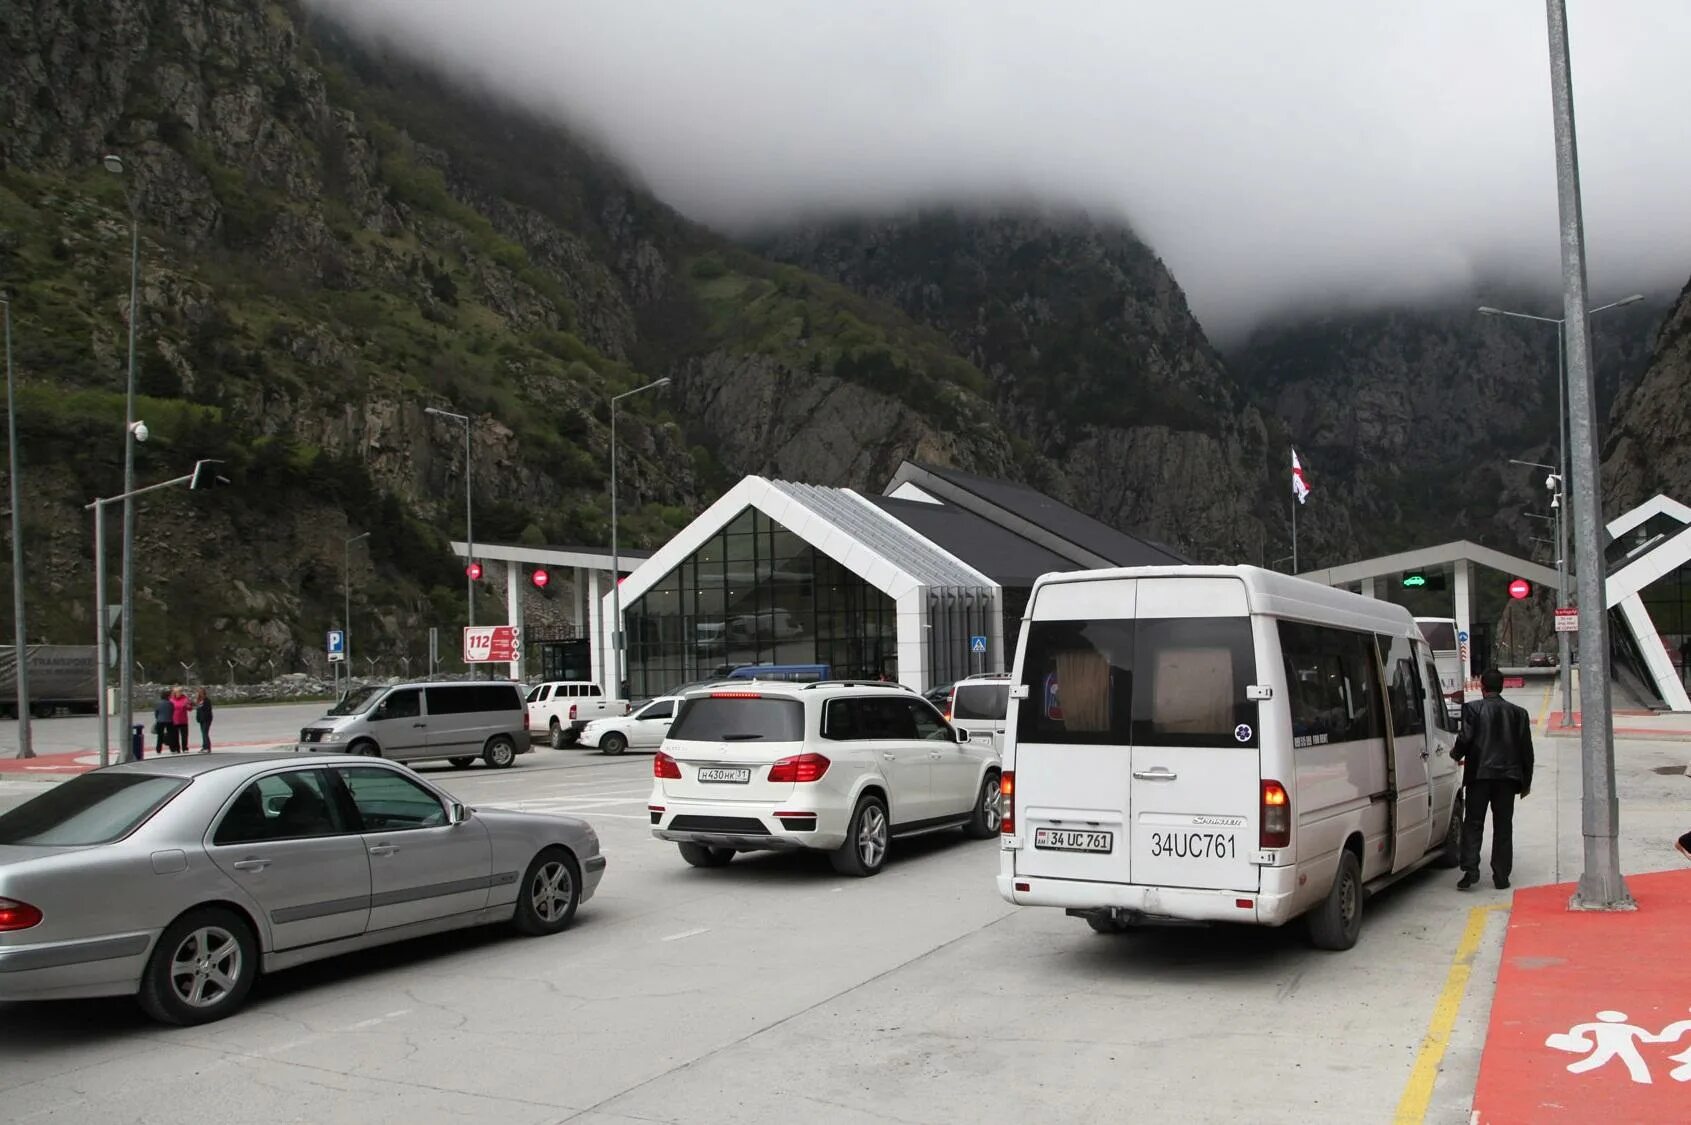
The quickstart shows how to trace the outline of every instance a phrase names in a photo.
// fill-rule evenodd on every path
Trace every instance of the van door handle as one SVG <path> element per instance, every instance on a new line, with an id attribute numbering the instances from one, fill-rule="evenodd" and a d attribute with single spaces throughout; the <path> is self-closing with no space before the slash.
<path id="1" fill-rule="evenodd" d="M 1132 770 L 1132 776 L 1137 779 L 1152 781 L 1171 781 L 1177 778 L 1177 773 L 1165 767 L 1158 766 L 1148 770 Z"/>
<path id="2" fill-rule="evenodd" d="M 251 858 L 233 862 L 231 866 L 236 870 L 244 872 L 260 872 L 272 863 L 269 859 Z"/>
<path id="3" fill-rule="evenodd" d="M 373 845 L 369 849 L 369 854 L 376 856 L 388 856 L 393 854 L 399 850 L 396 845 L 388 844 Z"/>

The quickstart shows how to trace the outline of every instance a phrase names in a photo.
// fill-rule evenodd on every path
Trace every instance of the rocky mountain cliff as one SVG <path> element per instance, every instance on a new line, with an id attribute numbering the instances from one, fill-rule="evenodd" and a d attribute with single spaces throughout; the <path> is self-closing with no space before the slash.
<path id="1" fill-rule="evenodd" d="M 139 218 L 141 271 L 136 331 L 140 410 L 154 435 L 137 453 L 138 481 L 167 478 L 199 457 L 223 458 L 236 487 L 213 494 L 157 493 L 139 504 L 137 657 L 153 671 L 187 661 L 204 677 L 230 660 L 247 675 L 269 660 L 296 667 L 339 615 L 344 537 L 374 532 L 353 556 L 354 625 L 364 655 L 418 658 L 427 626 L 462 621 L 463 582 L 446 540 L 461 533 L 463 473 L 473 476 L 478 540 L 604 542 L 609 395 L 669 374 L 673 387 L 625 402 L 620 423 L 625 542 L 658 543 L 739 474 L 758 471 L 822 483 L 879 487 L 900 459 L 912 456 L 1052 486 L 1096 512 L 1208 556 L 1231 557 L 1251 547 L 1250 511 L 1220 489 L 1189 505 L 1184 490 L 1250 460 L 1261 423 L 1236 406 L 1170 278 L 1119 237 L 1012 223 L 978 229 L 977 273 L 1019 258 L 1024 306 L 980 308 L 978 326 L 928 314 L 739 247 L 681 218 L 567 131 L 454 87 L 429 68 L 350 37 L 291 0 L 0 1 L 0 281 L 13 301 L 33 637 L 76 641 L 92 635 L 91 542 L 83 504 L 120 484 L 130 210 Z M 466 467 L 461 428 L 423 413 L 431 404 L 471 416 L 475 441 Z M 101 168 L 105 153 L 123 156 L 121 178 Z"/>
<path id="2" fill-rule="evenodd" d="M 1620 395 L 1603 450 L 1603 479 L 1606 516 L 1611 518 L 1660 492 L 1683 503 L 1691 503 L 1691 284 L 1687 285 L 1660 328 L 1650 365 L 1643 375 Z"/>
<path id="3" fill-rule="evenodd" d="M 1266 548 L 1262 501 L 1270 485 L 1268 425 L 1230 378 L 1163 262 L 1123 225 L 1094 220 L 1083 213 L 1013 205 L 991 210 L 931 206 L 892 216 L 815 224 L 761 237 L 758 249 L 893 305 L 936 330 L 992 380 L 991 397 L 1010 430 L 1048 464 L 1039 484 L 1106 522 L 1143 531 L 1208 560 L 1262 562 Z"/>
<path id="4" fill-rule="evenodd" d="M 1522 513 L 1547 511 L 1541 471 L 1509 464 L 1509 459 L 1556 462 L 1556 329 L 1551 325 L 1481 316 L 1477 297 L 1438 308 L 1386 310 L 1304 320 L 1257 331 L 1227 352 L 1229 367 L 1267 413 L 1280 418 L 1303 458 L 1316 493 L 1300 513 L 1300 564 L 1308 568 L 1354 561 L 1361 543 L 1374 555 L 1463 537 L 1542 561 L 1555 558 L 1545 545 L 1531 542 L 1549 526 Z M 1650 361 L 1652 333 L 1665 308 L 1654 298 L 1597 315 L 1592 322 L 1598 369 L 1600 418 Z M 1517 293 L 1487 295 L 1498 304 L 1524 310 L 1557 310 L 1554 297 Z"/>

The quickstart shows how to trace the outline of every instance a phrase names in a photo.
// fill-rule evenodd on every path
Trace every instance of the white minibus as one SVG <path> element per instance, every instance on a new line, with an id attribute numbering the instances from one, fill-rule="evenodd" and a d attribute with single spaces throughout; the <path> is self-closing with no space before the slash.
<path id="1" fill-rule="evenodd" d="M 1450 756 L 1456 732 L 1442 705 L 1430 649 L 1406 608 L 1253 567 L 1149 567 L 1046 575 L 1033 588 L 1017 649 L 1003 757 L 1000 894 L 1012 903 L 1066 908 L 1101 932 L 1118 932 L 1145 920 L 1226 921 L 1276 926 L 1307 915 L 1311 941 L 1322 948 L 1347 949 L 1357 941 L 1366 893 L 1431 861 L 1455 864 L 1459 834 L 1459 769 Z"/>

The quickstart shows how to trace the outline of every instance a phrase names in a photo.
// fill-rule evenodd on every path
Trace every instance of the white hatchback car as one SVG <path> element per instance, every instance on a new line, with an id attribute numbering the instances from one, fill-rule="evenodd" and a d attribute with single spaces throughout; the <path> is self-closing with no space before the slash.
<path id="1" fill-rule="evenodd" d="M 655 749 L 661 745 L 670 729 L 679 697 L 669 696 L 655 699 L 631 714 L 590 721 L 580 732 L 581 746 L 599 749 L 603 754 L 616 755 L 628 749 Z"/>
<path id="2" fill-rule="evenodd" d="M 654 762 L 654 786 L 649 808 L 653 835 L 678 844 L 683 858 L 696 867 L 716 867 L 730 862 L 737 851 L 812 849 L 826 851 L 839 872 L 866 877 L 881 870 L 892 838 L 960 828 L 976 839 L 992 838 L 1000 827 L 999 758 L 989 745 L 951 727 L 928 701 L 896 684 L 843 682 L 800 684 L 760 682 L 744 687 L 720 687 L 687 695 Z"/>

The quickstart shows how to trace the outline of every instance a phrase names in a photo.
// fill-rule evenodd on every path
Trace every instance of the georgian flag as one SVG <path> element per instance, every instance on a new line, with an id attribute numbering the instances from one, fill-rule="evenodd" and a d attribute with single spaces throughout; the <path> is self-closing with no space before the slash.
<path id="1" fill-rule="evenodd" d="M 1292 453 L 1292 490 L 1299 504 L 1305 503 L 1310 493 L 1310 488 L 1306 482 L 1300 461 L 1294 449 Z"/>

